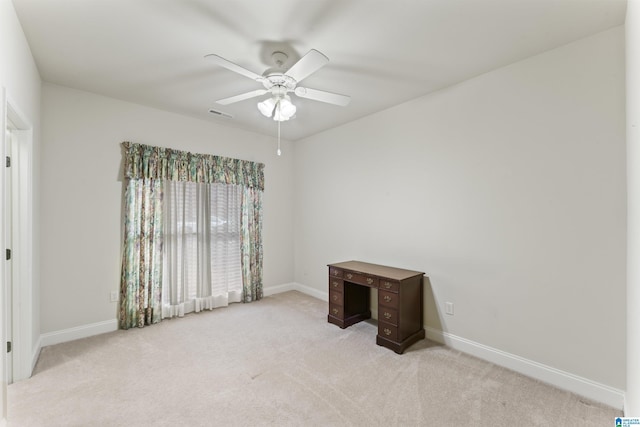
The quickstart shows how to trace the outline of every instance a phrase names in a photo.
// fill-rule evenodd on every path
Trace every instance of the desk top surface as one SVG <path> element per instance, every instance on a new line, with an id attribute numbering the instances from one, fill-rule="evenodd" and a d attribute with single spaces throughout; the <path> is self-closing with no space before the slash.
<path id="1" fill-rule="evenodd" d="M 345 262 L 330 264 L 328 266 L 352 271 L 358 273 L 368 274 L 400 281 L 419 275 L 421 276 L 425 274 L 424 272 L 409 270 L 386 266 L 358 261 L 347 261 Z"/>

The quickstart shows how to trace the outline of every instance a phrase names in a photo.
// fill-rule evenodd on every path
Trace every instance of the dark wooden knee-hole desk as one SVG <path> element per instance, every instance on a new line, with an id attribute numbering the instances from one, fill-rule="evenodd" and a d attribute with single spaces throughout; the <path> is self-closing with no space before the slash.
<path id="1" fill-rule="evenodd" d="M 356 261 L 329 264 L 329 308 L 328 321 L 344 329 L 349 326 L 371 317 L 369 304 L 370 288 L 378 288 L 378 331 L 376 343 L 400 354 L 407 348 L 418 340 L 425 338 L 425 331 L 423 325 L 423 272 L 407 270 Z"/>

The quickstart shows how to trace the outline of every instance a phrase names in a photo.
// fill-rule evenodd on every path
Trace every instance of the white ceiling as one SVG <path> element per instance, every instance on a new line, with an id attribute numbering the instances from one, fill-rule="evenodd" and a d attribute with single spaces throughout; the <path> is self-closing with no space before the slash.
<path id="1" fill-rule="evenodd" d="M 253 99 L 226 106 L 216 105 L 215 100 L 261 88 L 260 84 L 205 60 L 203 55 L 215 53 L 259 74 L 271 66 L 270 55 L 275 50 L 286 51 L 294 60 L 313 48 L 329 56 L 330 62 L 305 80 L 303 86 L 350 95 L 353 99 L 346 108 L 291 96 L 298 109 L 296 118 L 282 124 L 283 138 L 296 140 L 420 96 L 516 61 L 624 23 L 625 0 L 13 0 L 42 78 L 45 81 L 271 135 L 276 131 L 275 122 L 260 114 Z M 233 114 L 233 120 L 216 117 L 207 111 L 211 108 Z"/>

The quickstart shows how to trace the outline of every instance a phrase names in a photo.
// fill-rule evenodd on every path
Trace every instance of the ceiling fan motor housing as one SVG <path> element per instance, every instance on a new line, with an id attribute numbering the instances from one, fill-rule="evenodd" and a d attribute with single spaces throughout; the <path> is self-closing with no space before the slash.
<path id="1" fill-rule="evenodd" d="M 269 73 L 270 69 L 266 72 L 270 74 L 264 74 L 263 84 L 266 89 L 272 91 L 272 88 L 276 87 L 283 88 L 286 92 L 294 90 L 297 84 L 297 81 L 291 77 L 286 75 L 280 71 Z"/>
<path id="2" fill-rule="evenodd" d="M 277 95 L 281 92 L 282 97 L 288 92 L 293 92 L 298 82 L 294 78 L 285 74 L 287 70 L 283 67 L 288 58 L 288 55 L 280 51 L 272 52 L 271 58 L 276 66 L 266 70 L 263 74 L 263 78 L 262 82 L 265 88 L 271 91 L 273 95 Z"/>

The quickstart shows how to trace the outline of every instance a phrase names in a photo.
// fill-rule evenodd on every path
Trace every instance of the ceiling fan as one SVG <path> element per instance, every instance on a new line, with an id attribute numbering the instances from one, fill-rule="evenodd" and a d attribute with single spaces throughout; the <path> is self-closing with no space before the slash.
<path id="1" fill-rule="evenodd" d="M 262 114 L 279 122 L 288 120 L 295 115 L 296 109 L 288 94 L 293 93 L 299 97 L 341 106 L 347 106 L 352 98 L 345 95 L 309 88 L 298 86 L 301 81 L 318 70 L 330 61 L 324 54 L 314 49 L 312 49 L 288 69 L 283 68 L 289 56 L 279 51 L 274 52 L 271 56 L 275 66 L 268 69 L 261 75 L 249 70 L 215 54 L 211 54 L 204 56 L 218 65 L 263 84 L 264 88 L 217 100 L 217 104 L 226 105 L 261 96 L 270 93 L 270 97 L 258 103 L 258 108 Z"/>

